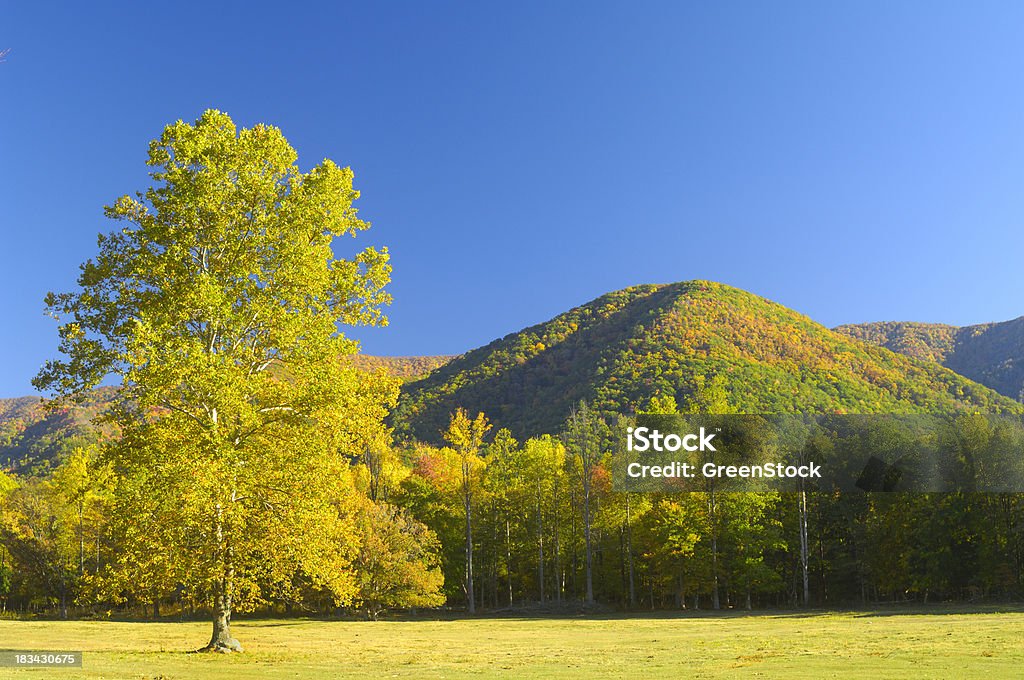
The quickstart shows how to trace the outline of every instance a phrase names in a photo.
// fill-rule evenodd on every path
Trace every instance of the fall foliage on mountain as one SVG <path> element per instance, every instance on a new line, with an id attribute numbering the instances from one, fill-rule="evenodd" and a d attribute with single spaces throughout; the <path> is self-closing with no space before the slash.
<path id="1" fill-rule="evenodd" d="M 363 354 L 351 355 L 350 359 L 357 368 L 369 371 L 382 369 L 389 375 L 407 382 L 425 377 L 429 373 L 456 358 L 458 355 L 414 356 L 379 356 Z"/>
<path id="2" fill-rule="evenodd" d="M 935 363 L 899 354 L 831 330 L 794 311 L 753 294 L 708 280 L 660 285 L 642 285 L 614 292 L 461 356 L 404 389 L 393 420 L 400 435 L 436 442 L 449 414 L 457 407 L 486 412 L 493 422 L 521 438 L 559 430 L 574 403 L 585 400 L 604 413 L 632 413 L 658 395 L 684 403 L 704 380 L 720 375 L 733 408 L 748 413 L 846 412 L 853 413 L 915 412 L 947 412 L 966 407 L 987 412 L 1021 412 L 1024 406 Z"/>
<path id="3" fill-rule="evenodd" d="M 1007 397 L 1019 395 L 1024 376 L 1023 352 L 1024 320 L 962 328 L 928 324 L 900 323 L 850 325 L 831 330 L 794 311 L 750 293 L 717 282 L 695 281 L 663 285 L 644 285 L 610 293 L 541 324 L 525 329 L 460 356 L 387 357 L 355 354 L 350 360 L 363 370 L 382 370 L 406 382 L 393 419 L 398 434 L 436 443 L 450 413 L 460 406 L 487 414 L 498 425 L 521 437 L 560 431 L 572 405 L 582 399 L 607 413 L 631 413 L 655 396 L 670 396 L 683 404 L 702 380 L 721 375 L 731 404 L 745 412 L 944 412 L 967 406 L 986 412 L 1017 412 L 1024 408 Z M 88 404 L 46 414 L 38 397 L 0 400 L 0 465 L 25 472 L 57 458 L 63 442 L 93 437 L 86 423 L 103 407 L 103 392 Z"/>
<path id="4" fill-rule="evenodd" d="M 1024 401 L 1024 316 L 1010 321 L 960 327 L 947 325 L 910 322 L 883 322 L 845 325 L 837 327 L 836 331 L 909 356 L 937 362 L 964 376 L 989 387 L 1003 395 Z"/>

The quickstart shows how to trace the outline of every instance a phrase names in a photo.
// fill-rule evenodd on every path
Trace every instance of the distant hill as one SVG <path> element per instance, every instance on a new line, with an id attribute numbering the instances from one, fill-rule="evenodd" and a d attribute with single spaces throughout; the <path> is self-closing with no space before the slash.
<path id="1" fill-rule="evenodd" d="M 0 468 L 13 470 L 23 474 L 35 474 L 45 472 L 72 447 L 97 441 L 99 437 L 98 431 L 91 425 L 91 420 L 102 411 L 113 392 L 113 388 L 99 388 L 80 404 L 53 410 L 45 409 L 41 397 L 36 396 L 7 399 L 0 399 Z"/>
<path id="2" fill-rule="evenodd" d="M 33 396 L 5 399 L 0 399 L 0 469 L 11 469 L 20 473 L 42 473 L 51 467 L 69 448 L 98 440 L 98 435 L 90 421 L 103 410 L 106 402 L 113 394 L 113 388 L 101 388 L 93 393 L 84 403 L 53 411 L 45 410 L 41 396 Z M 351 358 L 358 369 L 375 370 L 382 368 L 390 374 L 405 381 L 416 380 L 455 357 L 451 356 L 384 357 L 365 355 L 356 355 Z"/>
<path id="3" fill-rule="evenodd" d="M 509 427 L 518 438 L 560 430 L 573 404 L 584 398 L 606 412 L 631 413 L 657 395 L 672 396 L 682 405 L 693 393 L 699 376 L 723 376 L 731 405 L 743 412 L 787 413 L 806 412 L 949 412 L 966 406 L 990 412 L 1024 411 L 1020 404 L 936 364 L 898 354 L 829 329 L 790 309 L 742 290 L 705 280 L 672 284 L 639 286 L 608 294 L 545 322 L 509 335 L 447 363 L 422 380 L 404 386 L 394 421 L 399 434 L 436 442 L 450 412 L 461 405 L 472 412 L 484 411 L 497 427 Z"/>
<path id="4" fill-rule="evenodd" d="M 935 361 L 966 377 L 985 385 L 1008 397 L 1024 401 L 1024 317 L 1009 321 L 961 327 L 938 324 L 906 322 L 885 322 L 845 325 L 837 328 L 838 332 L 914 357 Z"/>
<path id="5" fill-rule="evenodd" d="M 416 380 L 425 376 L 432 371 L 456 358 L 458 355 L 414 356 L 379 356 L 360 354 L 351 357 L 354 364 L 359 368 L 365 370 L 375 370 L 382 367 L 387 373 L 404 381 Z"/>

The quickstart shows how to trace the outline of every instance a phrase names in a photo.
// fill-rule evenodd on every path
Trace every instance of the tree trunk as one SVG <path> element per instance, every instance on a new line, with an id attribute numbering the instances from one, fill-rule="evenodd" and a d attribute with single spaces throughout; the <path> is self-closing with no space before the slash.
<path id="1" fill-rule="evenodd" d="M 472 505 L 470 492 L 468 486 L 468 464 L 464 462 L 464 500 L 465 522 L 465 554 L 466 558 L 465 579 L 465 588 L 469 613 L 475 613 L 476 609 L 475 602 L 475 593 L 473 575 Z"/>
<path id="2" fill-rule="evenodd" d="M 562 569 L 561 561 L 560 538 L 561 524 L 559 520 L 560 516 L 558 512 L 558 497 L 556 492 L 553 505 L 555 513 L 554 524 L 554 554 L 555 576 L 556 581 L 555 586 L 555 592 L 556 602 L 561 602 L 564 585 L 564 575 Z"/>
<path id="3" fill-rule="evenodd" d="M 586 592 L 585 599 L 588 604 L 594 604 L 592 568 L 593 569 L 592 557 L 591 532 L 591 524 L 589 494 L 586 492 L 584 502 L 584 532 L 585 554 L 585 572 Z"/>
<path id="4" fill-rule="evenodd" d="M 78 529 L 79 551 L 79 578 L 85 575 L 85 569 L 84 567 L 85 559 L 84 522 L 83 523 L 84 513 L 84 500 L 80 499 L 78 505 Z"/>
<path id="5" fill-rule="evenodd" d="M 537 506 L 538 528 L 538 551 L 539 549 L 538 562 L 539 596 L 542 605 L 545 601 L 545 585 L 544 562 L 544 529 L 542 503 L 542 498 L 540 482 L 538 480 L 537 489 Z"/>
<path id="6" fill-rule="evenodd" d="M 711 526 L 712 577 L 713 581 L 712 600 L 712 607 L 715 611 L 720 609 L 720 601 L 718 563 L 717 524 L 717 506 L 714 488 L 712 486 L 709 498 L 709 503 Z"/>
<path id="7" fill-rule="evenodd" d="M 630 499 L 628 492 L 626 495 L 626 542 L 628 566 L 628 571 L 629 601 L 630 607 L 636 607 L 635 578 L 635 573 L 631 534 Z"/>
<path id="8" fill-rule="evenodd" d="M 508 587 L 508 602 L 509 608 L 512 608 L 514 600 L 513 585 L 512 553 L 511 550 L 510 525 L 510 520 L 506 514 L 505 526 L 506 532 L 506 563 Z"/>
<path id="9" fill-rule="evenodd" d="M 217 502 L 214 515 L 214 531 L 222 570 L 221 577 L 217 583 L 213 613 L 213 630 L 210 642 L 202 651 L 226 653 L 243 651 L 239 642 L 231 635 L 230 624 L 233 602 L 234 573 L 232 548 L 226 543 L 223 522 L 223 506 Z"/>
<path id="10" fill-rule="evenodd" d="M 593 557 L 591 531 L 592 527 L 591 507 L 592 471 L 592 464 L 589 440 L 587 429 L 589 425 L 585 412 L 583 418 L 583 435 L 581 449 L 581 454 L 583 486 L 583 521 L 585 552 L 585 584 L 586 588 L 585 601 L 589 604 L 594 604 L 593 583 Z"/>
<path id="11" fill-rule="evenodd" d="M 799 503 L 799 515 L 801 554 L 802 580 L 803 592 L 803 605 L 806 607 L 809 603 L 809 575 L 807 509 L 806 491 L 801 487 Z"/>
<path id="12" fill-rule="evenodd" d="M 239 641 L 231 636 L 230 627 L 231 610 L 230 595 L 224 594 L 222 585 L 222 592 L 218 593 L 213 614 L 213 631 L 211 639 L 204 651 L 227 653 L 243 651 Z"/>

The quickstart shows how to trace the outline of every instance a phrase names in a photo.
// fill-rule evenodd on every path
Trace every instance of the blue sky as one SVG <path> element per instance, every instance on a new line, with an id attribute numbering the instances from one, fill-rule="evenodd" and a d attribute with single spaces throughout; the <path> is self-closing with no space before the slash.
<path id="1" fill-rule="evenodd" d="M 101 206 L 146 185 L 145 151 L 165 124 L 219 107 L 245 127 L 261 121 L 279 126 L 298 151 L 304 170 L 326 156 L 355 170 L 361 215 L 375 225 L 361 240 L 390 247 L 394 258 L 390 328 L 355 333 L 370 354 L 461 353 L 623 286 L 703 278 L 723 281 L 779 301 L 829 326 L 847 322 L 902 319 L 968 324 L 1024 315 L 1024 44 L 1024 6 L 1019 3 L 653 3 L 258 3 L 40 3 L 0 2 L 0 46 L 12 50 L 0 69 L 0 314 L 0 397 L 31 393 L 30 379 L 56 348 L 56 325 L 41 314 L 44 293 L 73 287 L 79 263 L 94 255 L 96 233 L 111 230 Z"/>

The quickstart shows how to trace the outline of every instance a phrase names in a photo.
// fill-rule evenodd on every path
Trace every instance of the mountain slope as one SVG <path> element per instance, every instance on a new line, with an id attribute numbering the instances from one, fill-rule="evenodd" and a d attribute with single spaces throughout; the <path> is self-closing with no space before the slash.
<path id="1" fill-rule="evenodd" d="M 356 354 L 351 357 L 353 364 L 358 368 L 366 371 L 370 371 L 382 368 L 390 375 L 405 381 L 417 380 L 454 359 L 457 355 L 415 356 L 380 356 L 361 354 Z"/>
<path id="2" fill-rule="evenodd" d="M 97 441 L 100 435 L 97 429 L 91 425 L 91 420 L 103 410 L 113 392 L 113 388 L 105 387 L 94 391 L 82 403 L 47 411 L 40 396 L 0 399 L 0 469 L 11 469 L 20 473 L 42 473 L 51 467 L 75 446 L 82 446 Z"/>
<path id="3" fill-rule="evenodd" d="M 903 322 L 886 322 L 846 325 L 836 328 L 838 332 L 914 357 L 935 361 L 968 378 L 985 385 L 1006 396 L 1024 401 L 1024 317 L 1009 321 L 962 327 L 934 324 Z"/>
<path id="4" fill-rule="evenodd" d="M 603 296 L 587 304 L 463 355 L 404 389 L 394 420 L 399 434 L 436 442 L 454 407 L 485 412 L 497 427 L 507 427 L 520 437 L 559 431 L 573 404 L 584 398 L 603 411 L 630 413 L 656 395 L 674 396 L 680 404 L 693 394 L 698 377 L 723 376 L 731 405 L 742 412 L 880 412 L 949 411 L 965 406 L 995 412 L 1024 410 L 1021 405 L 936 364 L 909 358 L 830 330 L 791 310 L 744 291 L 713 282 L 695 281 L 674 284 L 637 286 Z"/>

